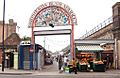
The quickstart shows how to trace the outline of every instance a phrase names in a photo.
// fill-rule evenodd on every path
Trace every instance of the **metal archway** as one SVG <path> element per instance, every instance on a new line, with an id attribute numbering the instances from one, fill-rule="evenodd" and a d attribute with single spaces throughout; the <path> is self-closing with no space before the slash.
<path id="1" fill-rule="evenodd" d="M 53 2 L 48 2 L 43 4 L 36 8 L 36 9 L 32 14 L 29 20 L 29 27 L 31 27 L 32 31 L 32 35 L 31 40 L 33 45 L 35 44 L 34 41 L 34 27 L 42 27 L 49 26 L 51 24 L 55 26 L 62 26 L 71 25 L 72 27 L 71 33 L 72 37 L 71 44 L 71 48 L 72 58 L 74 58 L 74 25 L 77 25 L 77 21 L 76 16 L 69 6 L 65 4 L 61 3 L 63 2 L 51 1 Z"/>

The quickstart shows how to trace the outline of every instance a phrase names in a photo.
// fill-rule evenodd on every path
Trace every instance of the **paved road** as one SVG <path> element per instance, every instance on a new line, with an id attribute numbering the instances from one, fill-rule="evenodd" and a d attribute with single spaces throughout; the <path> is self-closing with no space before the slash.
<path id="1" fill-rule="evenodd" d="M 44 66 L 44 69 L 43 67 L 42 72 L 57 72 L 58 70 L 58 63 L 55 61 L 54 60 L 52 65 L 48 65 Z"/>
<path id="2" fill-rule="evenodd" d="M 120 75 L 114 74 L 115 75 L 112 74 L 110 75 L 36 75 L 38 76 L 34 75 L 0 75 L 0 78 L 120 78 Z"/>

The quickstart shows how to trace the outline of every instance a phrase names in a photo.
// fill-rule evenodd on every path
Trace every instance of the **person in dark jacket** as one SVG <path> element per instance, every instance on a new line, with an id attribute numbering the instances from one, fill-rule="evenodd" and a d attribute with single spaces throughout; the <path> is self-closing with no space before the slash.
<path id="1" fill-rule="evenodd" d="M 106 68 L 109 69 L 110 67 L 110 57 L 108 53 L 105 59 L 106 61 Z"/>
<path id="2" fill-rule="evenodd" d="M 62 56 L 60 55 L 58 58 L 58 67 L 60 71 L 63 64 Z"/>

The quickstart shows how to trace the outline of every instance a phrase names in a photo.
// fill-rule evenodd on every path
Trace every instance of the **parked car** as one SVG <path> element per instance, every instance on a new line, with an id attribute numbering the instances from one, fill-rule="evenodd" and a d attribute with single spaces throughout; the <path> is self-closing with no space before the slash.
<path id="1" fill-rule="evenodd" d="M 53 64 L 53 62 L 52 58 L 46 58 L 45 63 L 48 64 Z"/>

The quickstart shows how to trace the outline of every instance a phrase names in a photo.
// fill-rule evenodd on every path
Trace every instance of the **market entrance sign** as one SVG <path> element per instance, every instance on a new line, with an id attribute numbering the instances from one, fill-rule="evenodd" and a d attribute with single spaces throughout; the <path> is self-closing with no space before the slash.
<path id="1" fill-rule="evenodd" d="M 56 26 L 59 26 L 72 25 L 72 24 L 77 25 L 77 21 L 76 16 L 72 10 L 69 6 L 64 4 L 60 2 L 47 2 L 49 3 L 45 3 L 41 5 L 37 8 L 36 9 L 32 14 L 29 20 L 29 27 L 33 26 L 32 25 L 33 20 L 35 19 L 36 21 L 36 25 L 34 26 L 47 26 L 51 23 Z"/>
<path id="2" fill-rule="evenodd" d="M 37 33 L 37 34 L 41 32 L 34 32 L 34 27 L 45 27 L 52 26 L 50 27 L 59 26 L 65 26 L 70 25 L 71 27 L 72 25 L 70 34 L 71 36 L 71 47 L 72 59 L 74 56 L 74 26 L 77 25 L 77 21 L 76 16 L 72 9 L 67 5 L 62 3 L 63 2 L 53 1 L 52 2 L 48 2 L 41 5 L 35 9 L 31 16 L 29 20 L 29 24 L 28 27 L 32 29 L 32 35 L 31 42 L 33 46 L 35 43 L 35 39 L 34 41 L 35 37 L 35 34 L 33 33 Z M 51 32 L 53 33 L 53 31 L 48 31 L 44 32 L 47 33 L 51 35 Z M 61 32 L 62 31 L 58 32 L 55 34 L 61 33 Z M 63 30 L 62 33 L 63 35 Z"/>

